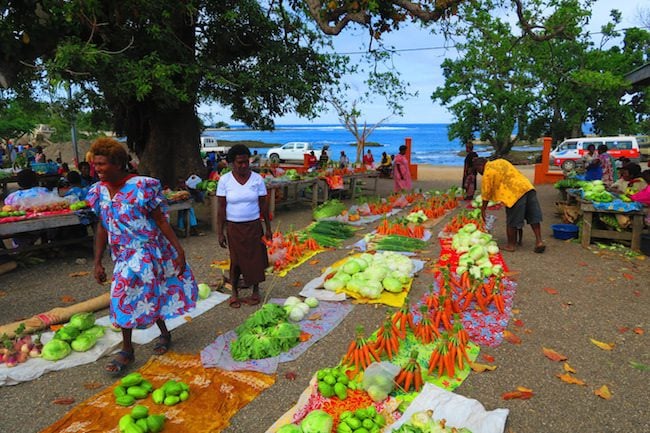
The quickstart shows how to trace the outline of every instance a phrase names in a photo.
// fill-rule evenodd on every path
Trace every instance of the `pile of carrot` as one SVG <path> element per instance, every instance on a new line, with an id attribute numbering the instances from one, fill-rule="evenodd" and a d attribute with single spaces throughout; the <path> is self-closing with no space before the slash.
<path id="1" fill-rule="evenodd" d="M 444 229 L 445 232 L 450 233 L 456 233 L 463 227 L 469 223 L 477 224 L 478 230 L 485 231 L 484 224 L 481 218 L 476 218 L 470 215 L 466 211 L 453 217 L 447 224 Z"/>
<path id="2" fill-rule="evenodd" d="M 420 309 L 421 313 L 421 318 L 415 326 L 414 334 L 417 339 L 424 344 L 428 344 L 435 340 L 439 333 L 438 328 L 434 326 L 430 316 L 429 311 L 426 305 L 422 305 Z"/>
<path id="3" fill-rule="evenodd" d="M 469 362 L 469 358 L 467 354 L 468 344 L 467 332 L 461 332 L 455 331 L 452 333 L 443 333 L 435 342 L 434 347 L 429 360 L 428 374 L 431 375 L 435 370 L 439 377 L 444 374 L 451 378 L 455 377 L 456 368 L 463 370 L 465 362 Z M 458 329 L 456 325 L 464 331 L 459 319 L 454 328 L 454 330 Z"/>
<path id="4" fill-rule="evenodd" d="M 421 368 L 417 360 L 418 351 L 413 351 L 409 360 L 406 365 L 402 368 L 396 377 L 395 382 L 404 392 L 409 392 L 412 388 L 416 391 L 420 391 L 423 385 L 423 381 Z"/>
<path id="5" fill-rule="evenodd" d="M 413 318 L 413 314 L 410 308 L 408 296 L 403 303 L 402 307 L 398 311 L 394 313 L 391 320 L 393 324 L 397 327 L 398 331 L 398 336 L 402 339 L 406 338 L 407 329 L 407 325 L 411 330 L 415 330 L 415 326 Z"/>
<path id="6" fill-rule="evenodd" d="M 380 356 L 384 354 L 392 361 L 393 356 L 397 354 L 399 350 L 399 338 L 400 332 L 389 316 L 385 321 L 383 325 L 379 330 L 377 334 L 377 337 L 374 348 L 376 353 Z"/>
<path id="7" fill-rule="evenodd" d="M 437 279 L 441 290 L 441 294 L 448 294 L 450 290 L 456 298 L 457 310 L 462 311 L 470 309 L 474 300 L 481 311 L 486 311 L 489 305 L 493 303 L 499 312 L 503 313 L 505 308 L 503 296 L 504 287 L 502 277 L 492 276 L 486 279 L 473 279 L 467 271 L 459 276 L 449 272 L 445 269 L 440 272 Z"/>
<path id="8" fill-rule="evenodd" d="M 350 377 L 354 377 L 358 372 L 363 371 L 373 362 L 373 359 L 378 362 L 381 360 L 375 350 L 372 342 L 364 338 L 362 327 L 357 327 L 357 337 L 350 343 L 348 349 L 342 360 L 342 364 L 355 368 L 347 373 Z"/>
<path id="9" fill-rule="evenodd" d="M 413 208 L 413 213 L 422 210 L 428 218 L 433 219 L 437 218 L 445 214 L 449 210 L 453 209 L 457 206 L 458 200 L 456 197 L 448 194 L 444 194 L 440 195 L 436 195 L 425 201 L 416 203 Z"/>
<path id="10" fill-rule="evenodd" d="M 391 223 L 385 218 L 382 223 L 377 227 L 377 233 L 381 235 L 397 235 L 419 239 L 422 239 L 424 236 L 424 229 L 422 225 L 416 224 L 407 224 L 399 222 L 395 222 Z"/>
<path id="11" fill-rule="evenodd" d="M 313 238 L 309 237 L 302 242 L 299 239 L 298 234 L 294 233 L 290 233 L 285 236 L 280 232 L 276 230 L 271 241 L 262 236 L 262 240 L 267 246 L 267 252 L 270 258 L 278 251 L 285 250 L 283 257 L 275 260 L 273 264 L 274 270 L 280 270 L 289 265 L 299 260 L 306 252 L 313 251 L 320 249 L 319 245 Z"/>

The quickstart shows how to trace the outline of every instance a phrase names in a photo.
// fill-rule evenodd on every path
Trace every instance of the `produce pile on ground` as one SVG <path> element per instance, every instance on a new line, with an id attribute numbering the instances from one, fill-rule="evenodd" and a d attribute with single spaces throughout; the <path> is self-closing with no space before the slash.
<path id="1" fill-rule="evenodd" d="M 364 297 L 371 299 L 378 299 L 384 290 L 394 293 L 401 293 L 410 281 L 414 266 L 412 261 L 409 257 L 402 254 L 387 251 L 374 254 L 365 253 L 358 256 L 349 258 L 344 264 L 327 276 L 324 285 L 325 290 L 337 292 L 345 290 L 359 294 Z"/>
<path id="2" fill-rule="evenodd" d="M 408 421 L 401 425 L 398 429 L 394 429 L 392 433 L 471 433 L 470 429 L 464 428 L 447 427 L 445 419 L 437 420 L 433 418 L 433 410 L 415 412 Z"/>
<path id="3" fill-rule="evenodd" d="M 236 330 L 237 338 L 232 343 L 230 348 L 232 358 L 237 361 L 246 361 L 252 359 L 260 359 L 277 356 L 297 345 L 300 341 L 301 331 L 299 325 L 290 322 L 302 320 L 311 307 L 307 304 L 292 300 L 284 306 L 271 303 L 267 303 L 249 316 Z"/>
<path id="4" fill-rule="evenodd" d="M 40 334 L 35 337 L 28 334 L 24 334 L 25 325 L 21 324 L 15 331 L 15 337 L 9 338 L 5 333 L 0 338 L 0 364 L 4 364 L 7 367 L 13 367 L 21 363 L 26 362 L 29 358 L 40 357 L 43 346 L 40 340 Z"/>
<path id="5" fill-rule="evenodd" d="M 73 351 L 84 352 L 91 349 L 105 333 L 105 328 L 99 325 L 95 325 L 95 317 L 94 313 L 77 313 L 72 316 L 69 322 L 56 331 L 53 338 L 43 346 L 42 353 L 42 358 L 52 361 L 57 361 L 66 357 Z"/>
<path id="6" fill-rule="evenodd" d="M 285 235 L 276 230 L 271 240 L 261 239 L 266 243 L 269 262 L 274 271 L 280 271 L 300 261 L 306 253 L 317 251 L 322 248 L 313 237 L 306 237 L 296 232 L 292 232 Z"/>
<path id="7" fill-rule="evenodd" d="M 311 224 L 304 230 L 300 233 L 299 240 L 304 242 L 311 238 L 321 247 L 326 248 L 335 248 L 340 247 L 343 241 L 354 236 L 354 229 L 348 224 L 339 221 L 321 220 Z"/>

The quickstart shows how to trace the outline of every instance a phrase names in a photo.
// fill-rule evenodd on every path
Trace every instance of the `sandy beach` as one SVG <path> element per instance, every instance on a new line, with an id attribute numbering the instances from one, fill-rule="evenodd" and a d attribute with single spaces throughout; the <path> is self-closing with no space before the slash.
<path id="1" fill-rule="evenodd" d="M 436 165 L 420 164 L 418 167 L 418 181 L 446 181 L 455 182 L 459 185 L 461 183 L 463 168 L 462 166 L 446 166 Z M 534 165 L 521 165 L 516 168 L 521 172 L 532 182 L 534 178 Z"/>

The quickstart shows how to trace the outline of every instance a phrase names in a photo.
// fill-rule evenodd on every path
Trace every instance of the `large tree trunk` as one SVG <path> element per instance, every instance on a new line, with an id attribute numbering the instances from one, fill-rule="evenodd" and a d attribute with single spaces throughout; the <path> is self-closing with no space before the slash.
<path id="1" fill-rule="evenodd" d="M 139 169 L 140 173 L 160 179 L 164 184 L 174 188 L 180 178 L 184 180 L 191 174 L 196 174 L 203 178 L 206 176 L 205 167 L 201 159 L 199 147 L 200 127 L 194 104 L 187 103 L 174 108 L 159 107 L 154 104 L 149 104 L 141 111 L 142 121 L 146 123 L 145 128 L 148 132 L 144 138 L 145 147 L 138 155 L 140 162 Z"/>

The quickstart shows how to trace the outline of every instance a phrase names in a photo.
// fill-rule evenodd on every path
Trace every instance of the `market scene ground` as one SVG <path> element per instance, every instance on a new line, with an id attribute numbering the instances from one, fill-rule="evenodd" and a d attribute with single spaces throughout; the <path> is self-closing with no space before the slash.
<path id="1" fill-rule="evenodd" d="M 650 432 L 647 404 L 648 367 L 650 360 L 647 341 L 650 269 L 644 255 L 630 254 L 627 248 L 608 249 L 592 244 L 587 250 L 576 240 L 554 240 L 550 226 L 561 221 L 555 213 L 559 194 L 551 184 L 536 187 L 543 213 L 542 234 L 547 247 L 543 254 L 534 254 L 534 234 L 525 226 L 522 246 L 515 252 L 503 252 L 503 258 L 517 287 L 507 328 L 511 336 L 495 347 L 481 347 L 477 362 L 497 366 L 493 371 L 472 372 L 454 393 L 480 401 L 487 410 L 509 408 L 506 433 L 568 432 Z M 390 308 L 380 304 L 355 304 L 343 321 L 296 360 L 279 364 L 274 383 L 212 432 L 264 432 L 296 403 L 318 369 L 337 366 L 360 324 L 369 332 L 380 326 Z M 4 324 L 61 306 L 63 299 L 81 301 L 106 293 L 109 285 L 99 286 L 92 277 L 92 251 L 88 247 L 72 245 L 39 264 L 23 267 L 0 277 L 0 315 Z M 40 432 L 78 405 L 116 382 L 102 368 L 110 358 L 104 357 L 96 362 L 46 374 L 34 380 L 0 388 L 0 399 L 3 403 L 0 431 L 8 433 Z M 173 330 L 173 353 L 198 354 L 218 336 L 238 327 L 258 306 L 243 305 L 235 310 L 224 302 Z M 218 247 L 216 235 L 210 231 L 210 208 L 206 205 L 195 206 L 203 236 L 180 239 L 198 283 L 217 284 L 223 272 L 211 265 L 228 259 L 228 250 Z M 322 274 L 324 268 L 347 256 L 351 250 L 339 248 L 322 252 L 282 277 L 271 274 L 261 286 L 263 297 L 284 298 L 297 295 L 306 283 Z M 417 254 L 425 262 L 424 269 L 415 275 L 409 298 L 419 299 L 435 282 L 432 269 L 441 252 L 436 236 L 457 211 L 448 212 L 433 228 L 429 248 Z M 463 168 L 421 166 L 414 187 L 425 191 L 459 185 Z M 312 209 L 308 204 L 283 208 L 279 202 L 271 227 L 281 231 L 304 228 L 312 222 Z M 566 373 L 564 363 L 552 361 L 543 354 L 544 347 L 562 354 L 583 385 L 566 383 L 557 376 Z M 153 342 L 136 348 L 136 360 L 129 373 L 140 369 L 153 355 Z M 503 209 L 490 211 L 496 218 L 493 233 L 500 246 L 505 242 L 505 213 Z M 530 399 L 505 399 L 501 396 L 522 386 L 534 392 Z M 391 179 L 378 179 L 378 195 L 388 196 L 394 187 Z M 379 224 L 371 222 L 344 245 L 351 245 Z M 603 399 L 593 393 L 606 384 L 612 399 Z M 218 406 L 201 414 L 206 420 L 220 417 Z M 533 167 L 519 167 L 532 181 Z M 611 350 L 603 350 L 590 340 L 606 343 Z M 172 424 L 162 431 L 174 431 Z M 54 404 L 62 399 L 69 404 Z M 66 432 L 79 431 L 72 426 Z"/>

